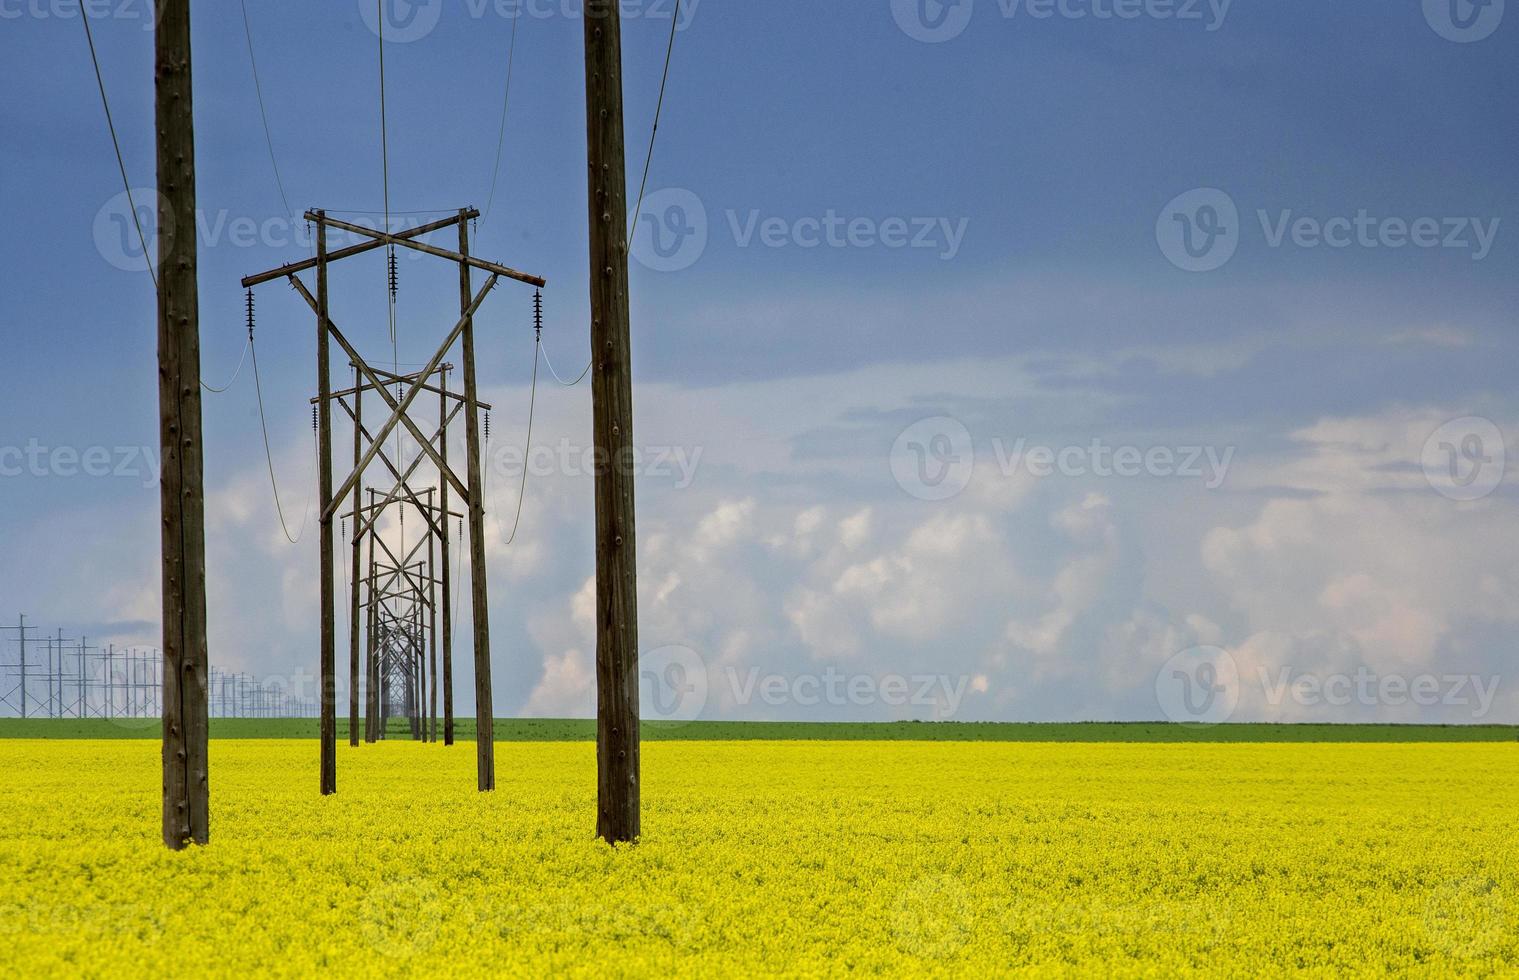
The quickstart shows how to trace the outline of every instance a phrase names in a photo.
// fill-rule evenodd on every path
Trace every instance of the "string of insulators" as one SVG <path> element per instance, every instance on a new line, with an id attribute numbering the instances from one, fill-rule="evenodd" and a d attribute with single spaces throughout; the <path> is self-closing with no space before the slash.
<path id="1" fill-rule="evenodd" d="M 246 308 L 248 335 L 251 343 L 254 334 L 255 320 L 255 299 L 253 290 L 251 287 L 247 290 L 246 297 Z"/>
<path id="2" fill-rule="evenodd" d="M 341 521 L 342 531 L 342 540 L 346 542 L 347 538 L 347 521 L 345 516 Z"/>
<path id="3" fill-rule="evenodd" d="M 489 411 L 486 411 L 484 418 L 484 437 L 487 442 L 490 440 L 491 426 L 491 416 Z"/>
<path id="4" fill-rule="evenodd" d="M 390 296 L 392 301 L 395 300 L 398 290 L 398 267 L 396 253 L 393 245 L 389 251 L 388 262 L 388 276 Z"/>
<path id="5" fill-rule="evenodd" d="M 318 416 L 319 406 L 313 404 L 312 409 L 312 426 L 315 433 L 319 428 Z"/>
<path id="6" fill-rule="evenodd" d="M 535 290 L 534 301 L 534 321 L 535 333 L 541 340 L 541 333 L 543 326 L 543 311 L 541 290 Z"/>

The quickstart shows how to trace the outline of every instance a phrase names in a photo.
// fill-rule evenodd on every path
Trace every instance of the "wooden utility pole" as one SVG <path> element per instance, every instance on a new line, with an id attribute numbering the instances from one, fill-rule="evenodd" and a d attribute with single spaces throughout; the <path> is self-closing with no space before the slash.
<path id="1" fill-rule="evenodd" d="M 440 510 L 439 519 L 444 532 L 439 538 L 440 559 L 442 568 L 441 610 L 443 655 L 442 672 L 444 712 L 444 746 L 453 746 L 455 733 L 452 654 L 453 622 L 450 544 L 448 535 L 449 511 L 449 482 L 444 478 L 440 483 Z M 443 395 L 439 400 L 439 425 L 442 435 L 439 446 L 440 456 L 443 465 L 448 466 L 448 371 L 445 367 L 440 377 L 440 385 Z"/>
<path id="2" fill-rule="evenodd" d="M 481 452 L 472 306 L 471 264 L 460 260 L 460 295 L 465 324 L 462 335 L 465 408 L 467 483 L 470 491 L 469 506 L 472 612 L 475 646 L 474 652 L 478 791 L 494 791 L 495 781 L 491 663 Z M 459 224 L 459 256 L 470 256 L 469 229 L 462 212 Z"/>
<path id="3" fill-rule="evenodd" d="M 157 0 L 155 38 L 155 107 L 159 203 L 158 336 L 161 458 L 163 654 L 162 690 L 163 840 L 171 850 L 209 842 L 207 663 L 202 422 L 197 273 L 195 154 L 192 97 L 190 0 Z"/>
<path id="4" fill-rule="evenodd" d="M 359 532 L 361 515 L 363 478 L 354 482 L 353 497 L 350 591 L 350 638 L 349 743 L 353 748 L 360 744 L 359 728 L 360 660 L 360 615 L 361 593 L 360 585 L 362 536 Z M 357 467 L 363 448 L 362 444 L 363 392 L 359 368 L 354 365 L 353 450 L 354 466 Z"/>
<path id="5" fill-rule="evenodd" d="M 318 451 L 319 476 L 320 600 L 321 629 L 320 634 L 321 713 L 320 722 L 320 790 L 323 795 L 336 793 L 336 719 L 334 547 L 333 534 L 333 478 L 331 458 L 331 388 L 329 355 L 327 226 L 320 219 L 317 223 L 317 351 L 319 414 Z"/>
<path id="6" fill-rule="evenodd" d="M 597 835 L 610 843 L 638 840 L 640 832 L 640 755 L 635 527 L 630 354 L 629 280 L 620 22 L 618 0 L 586 0 L 584 16 L 588 142 L 592 380 L 596 481 L 598 784 Z"/>

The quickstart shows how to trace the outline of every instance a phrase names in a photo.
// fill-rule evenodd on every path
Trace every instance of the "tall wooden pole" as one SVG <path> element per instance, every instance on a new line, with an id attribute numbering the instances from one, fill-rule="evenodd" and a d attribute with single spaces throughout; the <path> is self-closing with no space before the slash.
<path id="1" fill-rule="evenodd" d="M 359 719 L 360 673 L 361 541 L 359 530 L 361 517 L 363 477 L 354 482 L 352 523 L 353 537 L 351 545 L 350 604 L 349 669 L 350 679 L 349 702 L 349 744 L 353 747 L 360 745 Z M 354 365 L 354 408 L 353 441 L 354 467 L 357 468 L 362 452 L 362 410 L 363 392 L 359 367 Z"/>
<path id="2" fill-rule="evenodd" d="M 467 484 L 470 491 L 469 506 L 472 615 L 475 638 L 474 649 L 478 791 L 494 791 L 495 781 L 491 663 L 481 452 L 473 322 L 467 315 L 462 339 L 466 429 Z M 466 315 L 474 304 L 469 263 L 460 261 L 461 309 Z M 468 257 L 469 253 L 469 231 L 465 213 L 461 211 L 459 225 L 459 255 Z"/>
<path id="3" fill-rule="evenodd" d="M 633 444 L 626 188 L 619 7 L 617 0 L 586 0 L 584 17 L 588 140 L 592 381 L 596 470 L 598 799 L 597 835 L 609 842 L 635 841 L 640 835 L 640 765 L 634 483 L 631 461 Z"/>
<path id="4" fill-rule="evenodd" d="M 320 664 L 321 686 L 320 749 L 320 790 L 323 795 L 336 793 L 336 706 L 334 550 L 333 519 L 329 512 L 333 496 L 331 402 L 331 386 L 329 356 L 327 230 L 323 215 L 319 213 L 317 223 L 317 272 L 318 452 L 319 487 L 318 494 L 320 551 Z"/>
<path id="5" fill-rule="evenodd" d="M 455 733 L 452 654 L 453 622 L 450 540 L 447 533 L 449 524 L 450 488 L 448 479 L 441 479 L 440 484 L 440 507 L 439 522 L 444 532 L 440 537 L 442 624 L 442 673 L 444 720 L 444 746 L 453 746 Z M 440 457 L 446 466 L 448 462 L 448 415 L 450 407 L 447 393 L 449 389 L 447 368 L 440 375 L 440 388 L 443 393 L 440 397 Z"/>
<path id="6" fill-rule="evenodd" d="M 429 741 L 436 743 L 438 735 L 438 597 L 436 559 L 436 534 L 430 524 L 427 532 L 429 536 L 428 555 L 428 574 L 427 593 L 429 606 L 430 680 L 430 697 L 429 710 L 430 720 Z M 438 515 L 438 521 L 447 530 L 447 516 L 445 512 Z M 428 497 L 429 507 L 434 502 L 434 495 L 429 488 Z M 446 483 L 446 479 L 439 481 Z"/>
<path id="7" fill-rule="evenodd" d="M 174 850 L 209 842 L 207 652 L 204 528 L 203 453 L 197 271 L 196 202 L 190 14 L 190 0 L 157 0 L 155 38 L 155 108 L 159 202 L 158 333 L 161 461 L 163 653 L 162 700 L 163 842 Z"/>

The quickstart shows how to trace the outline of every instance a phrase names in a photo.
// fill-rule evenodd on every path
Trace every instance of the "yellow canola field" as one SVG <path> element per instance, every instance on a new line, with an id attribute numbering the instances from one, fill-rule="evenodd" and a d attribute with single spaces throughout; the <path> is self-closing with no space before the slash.
<path id="1" fill-rule="evenodd" d="M 159 772 L 156 742 L 0 742 L 0 975 L 252 976 L 295 975 L 629 976 L 786 974 L 1097 975 L 1514 975 L 1519 960 L 1519 745 L 1122 745 L 790 742 L 655 743 L 645 746 L 643 843 L 617 852 L 594 841 L 594 745 L 498 744 L 498 791 L 475 794 L 473 744 L 447 748 L 402 742 L 339 751 L 339 796 L 318 797 L 316 744 L 290 741 L 212 742 L 213 846 L 172 855 L 158 844 Z"/>

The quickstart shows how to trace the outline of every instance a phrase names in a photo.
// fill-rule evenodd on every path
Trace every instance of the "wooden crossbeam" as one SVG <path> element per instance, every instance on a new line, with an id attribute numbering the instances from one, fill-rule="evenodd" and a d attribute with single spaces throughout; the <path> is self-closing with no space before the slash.
<path id="1" fill-rule="evenodd" d="M 306 216 L 307 220 L 322 222 L 331 227 L 374 238 L 379 244 L 394 244 L 459 263 L 467 264 L 474 268 L 540 288 L 547 284 L 545 279 L 481 259 L 416 241 L 414 236 L 404 236 L 387 233 L 331 218 L 319 211 L 307 211 Z"/>
<path id="2" fill-rule="evenodd" d="M 315 268 L 318 264 L 317 259 L 313 258 L 288 264 L 272 270 L 246 277 L 240 283 L 246 289 Z M 423 236 L 479 216 L 478 211 L 470 210 L 460 214 L 395 234 L 396 238 L 409 239 Z M 384 241 L 368 241 L 331 252 L 325 257 L 328 263 L 384 247 Z"/>
<path id="3" fill-rule="evenodd" d="M 431 393 L 440 395 L 448 399 L 463 402 L 465 397 L 460 393 L 448 392 L 433 385 L 421 384 L 414 380 L 418 375 L 397 375 L 372 366 L 370 370 L 387 384 L 399 382 L 408 385 L 416 385 Z M 376 390 L 377 384 L 365 384 L 330 393 L 329 398 L 347 398 L 361 392 Z M 477 408 L 487 411 L 493 410 L 493 405 L 476 400 L 475 404 Z M 322 400 L 318 397 L 311 397 L 310 404 L 317 404 Z M 440 370 L 452 370 L 452 365 L 443 365 Z"/>

